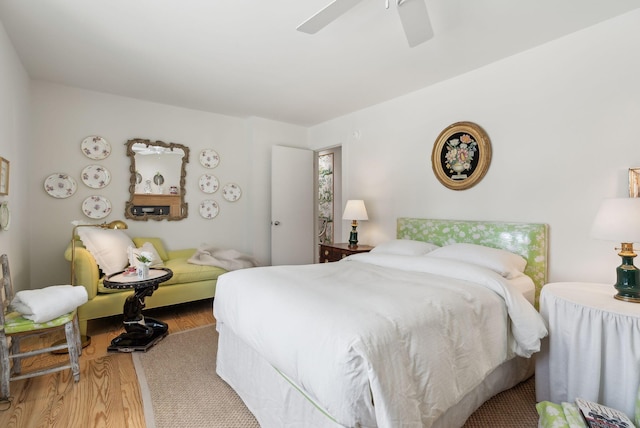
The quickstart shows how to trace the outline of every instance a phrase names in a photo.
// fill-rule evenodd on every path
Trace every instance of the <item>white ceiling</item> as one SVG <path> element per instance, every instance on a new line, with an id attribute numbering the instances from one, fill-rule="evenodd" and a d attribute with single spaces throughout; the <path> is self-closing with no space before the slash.
<path id="1" fill-rule="evenodd" d="M 413 48 L 408 47 L 396 9 L 395 0 L 385 10 L 385 0 L 364 0 L 337 20 L 313 36 L 296 31 L 296 26 L 328 4 L 330 0 L 0 0 L 0 19 L 31 78 L 161 103 L 235 116 L 257 116 L 305 126 L 314 125 L 444 80 L 640 7 L 640 0 L 426 0 L 435 36 L 430 41 Z"/>

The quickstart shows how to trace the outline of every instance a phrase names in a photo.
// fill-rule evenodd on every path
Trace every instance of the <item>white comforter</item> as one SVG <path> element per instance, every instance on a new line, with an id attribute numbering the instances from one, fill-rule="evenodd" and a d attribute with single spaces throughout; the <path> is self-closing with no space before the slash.
<path id="1" fill-rule="evenodd" d="M 516 354 L 528 357 L 539 350 L 540 341 L 546 334 L 544 323 L 536 310 L 499 275 L 486 269 L 449 260 L 376 254 L 358 254 L 338 263 L 246 269 L 219 276 L 214 304 L 214 313 L 218 323 L 223 323 L 261 355 L 339 423 L 345 426 L 414 427 L 429 427 L 445 410 L 454 405 L 496 367 Z"/>

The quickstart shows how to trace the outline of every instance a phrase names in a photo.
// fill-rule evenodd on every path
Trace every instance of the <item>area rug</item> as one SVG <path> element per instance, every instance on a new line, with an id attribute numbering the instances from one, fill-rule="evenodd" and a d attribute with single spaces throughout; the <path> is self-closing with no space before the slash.
<path id="1" fill-rule="evenodd" d="M 136 353 L 132 355 L 142 395 L 147 428 L 200 428 L 204 427 L 219 428 L 260 428 L 258 423 L 235 392 L 215 372 L 215 364 L 217 348 L 217 333 L 214 325 L 206 326 L 171 334 L 145 353 Z"/>
<path id="2" fill-rule="evenodd" d="M 215 372 L 215 357 L 217 350 L 217 335 L 214 324 L 186 331 L 171 334 L 145 353 L 136 353 L 132 355 L 142 395 L 147 428 L 199 428 L 203 427 L 220 428 L 259 428 L 259 424 L 237 395 Z M 537 414 L 535 408 L 534 379 L 531 379 L 489 400 L 470 417 L 464 428 L 492 427 L 496 428 L 537 427 Z"/>

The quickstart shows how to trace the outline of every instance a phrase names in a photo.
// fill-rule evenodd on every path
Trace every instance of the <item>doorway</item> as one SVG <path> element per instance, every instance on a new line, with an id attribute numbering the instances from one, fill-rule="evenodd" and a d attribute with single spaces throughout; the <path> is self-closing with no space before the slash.
<path id="1" fill-rule="evenodd" d="M 337 242 L 342 235 L 342 223 L 341 219 L 342 197 L 342 169 L 341 146 L 335 147 L 314 152 L 315 200 L 315 248 L 317 249 L 320 244 Z M 318 262 L 319 252 L 315 250 L 315 261 Z"/>
<path id="2" fill-rule="evenodd" d="M 271 190 L 271 265 L 300 264 L 309 264 L 314 262 L 316 252 L 313 247 L 315 241 L 314 200 L 315 179 L 314 175 L 315 153 L 311 150 L 276 145 L 272 147 Z"/>

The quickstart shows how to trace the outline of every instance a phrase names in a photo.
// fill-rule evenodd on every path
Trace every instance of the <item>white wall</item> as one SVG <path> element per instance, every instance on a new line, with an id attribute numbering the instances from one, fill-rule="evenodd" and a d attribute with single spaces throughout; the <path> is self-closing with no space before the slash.
<path id="1" fill-rule="evenodd" d="M 30 262 L 28 233 L 30 226 L 30 219 L 27 215 L 29 208 L 29 199 L 27 189 L 30 173 L 29 168 L 28 147 L 30 123 L 29 104 L 29 79 L 5 31 L 4 26 L 0 24 L 0 156 L 10 161 L 9 195 L 0 197 L 0 202 L 7 201 L 12 215 L 9 230 L 0 230 L 0 253 L 8 254 L 15 291 L 29 288 L 29 270 Z"/>
<path id="2" fill-rule="evenodd" d="M 394 237 L 396 217 L 406 216 L 547 223 L 550 227 L 550 281 L 577 280 L 615 283 L 615 267 L 621 262 L 613 248 L 620 243 L 595 241 L 589 235 L 591 223 L 602 198 L 628 196 L 628 167 L 640 167 L 640 140 L 635 128 L 640 118 L 640 14 L 639 10 L 448 81 L 310 128 L 310 146 L 315 148 L 343 143 L 343 199 L 363 198 L 371 221 L 359 223 L 360 242 L 375 244 Z M 486 177 L 473 188 L 463 191 L 449 190 L 440 184 L 432 171 L 430 158 L 433 145 L 439 133 L 447 126 L 458 121 L 475 121 L 487 131 L 492 143 L 493 159 Z"/>
<path id="3" fill-rule="evenodd" d="M 251 147 L 250 164 L 252 173 L 250 206 L 251 214 L 250 219 L 243 231 L 243 236 L 246 241 L 246 245 L 252 248 L 254 254 L 264 255 L 261 260 L 267 264 L 271 264 L 271 148 L 275 145 L 302 148 L 306 148 L 307 136 L 307 129 L 299 126 L 287 125 L 263 118 L 253 117 L 247 123 L 248 138 L 252 143 Z M 256 213 L 263 213 L 263 215 L 256 215 Z"/>
<path id="4" fill-rule="evenodd" d="M 249 252 L 268 264 L 270 257 L 270 148 L 275 144 L 303 147 L 306 139 L 313 150 L 343 145 L 343 199 L 365 198 L 371 221 L 359 225 L 360 242 L 376 244 L 394 236 L 396 217 L 402 216 L 544 222 L 550 225 L 551 247 L 550 280 L 576 280 L 613 281 L 613 267 L 620 262 L 612 248 L 619 243 L 593 241 L 588 235 L 591 222 L 601 198 L 627 195 L 627 167 L 640 166 L 640 156 L 633 126 L 640 116 L 640 84 L 636 76 L 640 66 L 640 10 L 451 80 L 308 129 L 257 118 L 237 118 L 157 104 L 41 82 L 30 83 L 4 32 L 0 30 L 0 155 L 11 159 L 11 194 L 8 198 L 14 215 L 10 232 L 0 232 L 0 244 L 12 254 L 14 277 L 21 276 L 33 288 L 56 282 L 68 282 L 69 264 L 61 257 L 71 235 L 71 219 L 87 220 L 80 210 L 83 199 L 97 193 L 110 199 L 114 211 L 105 221 L 120 219 L 128 196 L 129 162 L 123 150 L 126 140 L 137 137 L 186 144 L 192 149 L 187 171 L 187 200 L 190 210 L 189 219 L 178 222 L 129 222 L 130 234 L 161 236 L 170 248 L 214 244 Z M 442 187 L 431 170 L 430 153 L 438 133 L 450 123 L 470 119 L 484 127 L 491 138 L 494 156 L 487 176 L 473 189 L 457 192 Z M 204 148 L 215 148 L 223 160 L 213 172 L 223 184 L 234 180 L 245 191 L 240 201 L 231 204 L 214 194 L 221 206 L 220 216 L 213 221 L 200 218 L 196 205 L 206 197 L 197 189 L 197 178 L 208 170 L 198 164 L 197 155 Z M 44 179 L 53 172 L 68 172 L 79 182 L 76 195 L 62 201 L 48 196 L 42 186 Z M 112 156 L 102 161 L 91 161 L 79 152 L 81 139 L 94 134 L 105 137 L 112 145 Z M 95 162 L 109 168 L 113 182 L 97 192 L 80 182 L 80 170 Z M 349 228 L 343 226 L 343 240 L 347 239 Z M 31 265 L 31 279 L 25 270 Z"/>
<path id="5" fill-rule="evenodd" d="M 162 238 L 169 249 L 189 248 L 207 244 L 236 249 L 253 255 L 264 263 L 269 263 L 270 253 L 264 242 L 268 242 L 270 217 L 268 204 L 270 191 L 269 172 L 270 158 L 269 145 L 291 140 L 305 145 L 306 129 L 276 122 L 232 117 L 158 104 L 36 81 L 32 83 L 33 120 L 31 126 L 33 134 L 30 164 L 30 182 L 32 259 L 40 262 L 32 264 L 32 287 L 39 287 L 47 283 L 68 283 L 70 266 L 62 256 L 71 236 L 73 219 L 97 223 L 119 219 L 127 220 L 129 236 L 157 236 Z M 125 144 L 131 137 L 185 144 L 190 148 L 185 198 L 189 206 L 188 218 L 181 221 L 137 221 L 124 219 L 124 206 L 129 197 L 129 160 L 126 156 Z M 221 197 L 221 190 L 211 195 L 200 192 L 197 179 L 204 173 L 212 173 L 219 179 L 221 186 L 231 181 L 239 184 L 244 192 L 237 202 L 228 202 Z M 69 173 L 77 182 L 77 192 L 69 198 L 57 199 L 47 195 L 42 184 L 49 175 L 57 172 Z M 105 160 L 92 160 L 84 156 L 80 149 L 81 141 L 89 135 L 100 135 L 110 143 L 113 152 Z M 104 189 L 91 189 L 81 181 L 80 172 L 89 164 L 103 165 L 111 172 L 112 180 Z M 106 197 L 112 203 L 112 213 L 104 219 L 89 219 L 81 211 L 82 201 L 94 194 Z M 198 206 L 201 201 L 209 198 L 217 200 L 221 212 L 215 219 L 205 220 L 199 215 Z M 199 163 L 198 156 L 203 149 L 215 149 L 221 157 L 220 165 L 209 170 Z"/>

